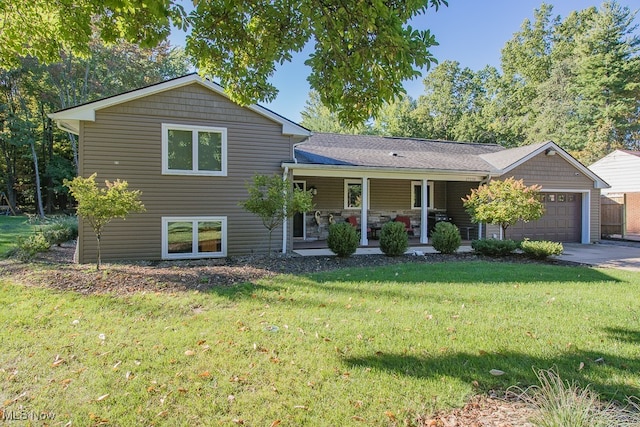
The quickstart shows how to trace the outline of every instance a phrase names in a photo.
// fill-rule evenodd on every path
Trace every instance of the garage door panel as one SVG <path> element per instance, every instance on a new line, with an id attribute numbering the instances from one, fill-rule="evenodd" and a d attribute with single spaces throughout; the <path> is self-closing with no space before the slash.
<path id="1" fill-rule="evenodd" d="M 507 231 L 507 238 L 519 240 L 526 238 L 533 240 L 545 240 L 565 242 L 577 242 L 581 241 L 581 193 L 548 193 L 544 199 L 545 207 L 545 215 L 539 220 L 526 223 L 520 222 L 511 227 Z"/>

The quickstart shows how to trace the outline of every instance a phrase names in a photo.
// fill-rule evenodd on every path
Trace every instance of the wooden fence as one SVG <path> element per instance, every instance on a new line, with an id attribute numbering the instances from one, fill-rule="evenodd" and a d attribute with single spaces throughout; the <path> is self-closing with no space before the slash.
<path id="1" fill-rule="evenodd" d="M 601 196 L 601 231 L 602 237 L 633 238 L 640 238 L 640 193 L 626 193 L 621 195 Z"/>

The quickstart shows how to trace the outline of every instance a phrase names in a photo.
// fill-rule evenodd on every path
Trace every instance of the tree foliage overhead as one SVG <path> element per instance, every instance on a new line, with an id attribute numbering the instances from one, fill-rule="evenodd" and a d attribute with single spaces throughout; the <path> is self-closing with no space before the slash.
<path id="1" fill-rule="evenodd" d="M 428 48 L 436 44 L 434 36 L 427 30 L 414 29 L 408 23 L 413 17 L 447 4 L 447 0 L 428 0 L 353 2 L 337 0 L 291 0 L 193 1 L 194 8 L 187 14 L 179 0 L 88 0 L 51 2 L 43 0 L 6 0 L 0 3 L 0 44 L 3 48 L 0 54 L 0 68 L 11 68 L 17 65 L 16 57 L 33 56 L 46 63 L 57 61 L 62 51 L 86 58 L 90 52 L 89 46 L 94 32 L 108 44 L 122 40 L 146 47 L 155 46 L 169 35 L 171 25 L 192 30 L 187 37 L 186 50 L 203 74 L 219 78 L 233 100 L 243 104 L 274 99 L 278 91 L 269 81 L 277 65 L 291 60 L 293 53 L 300 52 L 308 42 L 313 44 L 313 52 L 305 63 L 312 69 L 308 79 L 312 88 L 318 92 L 324 105 L 337 112 L 343 123 L 352 125 L 363 122 L 373 115 L 384 102 L 403 92 L 402 81 L 420 76 L 419 69 L 436 62 Z"/>

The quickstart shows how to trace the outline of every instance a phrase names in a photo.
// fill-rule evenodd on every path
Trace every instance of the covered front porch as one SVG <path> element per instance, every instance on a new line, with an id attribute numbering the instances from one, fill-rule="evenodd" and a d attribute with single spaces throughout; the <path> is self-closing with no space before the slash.
<path id="1" fill-rule="evenodd" d="M 385 222 L 403 220 L 407 225 L 410 248 L 429 248 L 431 232 L 438 221 L 448 221 L 459 227 L 464 246 L 468 245 L 471 240 L 486 236 L 487 230 L 482 224 L 474 224 L 462 205 L 462 199 L 481 184 L 486 177 L 476 172 L 438 173 L 432 171 L 412 171 L 393 169 L 382 169 L 302 164 L 291 165 L 287 172 L 297 188 L 312 191 L 315 210 L 295 216 L 289 229 L 291 236 L 289 242 L 293 250 L 326 248 L 329 226 L 334 223 L 350 222 L 355 225 L 360 235 L 360 248 L 378 248 L 380 231 Z"/>

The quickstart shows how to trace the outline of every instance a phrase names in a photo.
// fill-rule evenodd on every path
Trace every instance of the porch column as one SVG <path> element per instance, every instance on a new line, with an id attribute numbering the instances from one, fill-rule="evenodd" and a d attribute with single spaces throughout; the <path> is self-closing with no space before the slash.
<path id="1" fill-rule="evenodd" d="M 429 201 L 428 190 L 428 184 L 427 179 L 422 179 L 421 190 L 421 201 L 422 199 L 421 208 L 420 235 L 420 243 L 424 244 L 428 243 L 428 231 L 429 227 L 428 220 L 428 205 Z"/>
<path id="2" fill-rule="evenodd" d="M 362 181 L 361 208 L 361 212 L 360 227 L 361 237 L 360 246 L 368 246 L 367 226 L 368 228 L 368 208 L 369 204 L 368 197 L 368 179 L 365 175 L 362 177 Z"/>
<path id="3" fill-rule="evenodd" d="M 284 213 L 284 217 L 282 227 L 283 227 L 282 234 L 282 253 L 285 254 L 287 253 L 287 241 L 288 237 L 287 232 L 288 226 L 287 213 L 285 207 L 283 206 Z M 283 176 L 282 178 L 285 182 L 287 178 L 290 170 L 286 166 L 283 172 Z M 268 255 L 271 256 L 271 254 Z M 285 192 L 286 194 L 286 189 Z"/>

